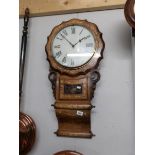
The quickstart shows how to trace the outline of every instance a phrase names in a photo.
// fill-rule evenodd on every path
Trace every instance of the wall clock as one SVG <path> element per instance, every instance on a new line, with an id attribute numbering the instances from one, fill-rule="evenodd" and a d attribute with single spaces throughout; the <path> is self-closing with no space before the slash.
<path id="1" fill-rule="evenodd" d="M 91 117 L 91 110 L 94 106 L 90 103 L 93 96 L 97 81 L 100 79 L 100 75 L 97 69 L 100 61 L 103 57 L 103 52 L 105 45 L 102 39 L 102 35 L 99 31 L 96 25 L 85 20 L 73 19 L 62 23 L 54 28 L 49 36 L 47 41 L 46 48 L 47 59 L 50 65 L 50 69 L 49 78 L 52 84 L 53 93 L 56 100 L 54 106 L 56 114 L 58 121 L 58 130 L 55 132 L 57 136 L 80 137 L 86 138 L 90 138 L 94 135 L 91 131 L 90 119 Z"/>

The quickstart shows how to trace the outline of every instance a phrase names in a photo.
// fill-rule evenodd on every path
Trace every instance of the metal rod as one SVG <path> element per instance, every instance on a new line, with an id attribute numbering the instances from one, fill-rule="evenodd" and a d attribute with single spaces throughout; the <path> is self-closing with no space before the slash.
<path id="1" fill-rule="evenodd" d="M 23 32 L 21 44 L 20 60 L 19 69 L 19 105 L 21 104 L 22 90 L 23 80 L 24 70 L 25 60 L 26 52 L 27 38 L 28 30 L 29 14 L 29 9 L 27 8 L 26 7 L 25 12 L 24 21 Z"/>

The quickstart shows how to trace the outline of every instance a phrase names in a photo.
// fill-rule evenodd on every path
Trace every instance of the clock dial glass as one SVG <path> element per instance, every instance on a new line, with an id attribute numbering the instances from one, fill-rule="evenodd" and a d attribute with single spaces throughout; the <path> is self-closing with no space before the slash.
<path id="1" fill-rule="evenodd" d="M 72 26 L 70 26 L 66 27 L 57 33 L 52 43 L 52 54 L 57 62 L 62 65 L 66 67 L 78 67 L 83 65 L 89 61 L 92 57 L 94 55 L 95 49 L 95 41 L 93 36 L 91 32 L 86 28 L 82 26 L 76 25 Z"/>

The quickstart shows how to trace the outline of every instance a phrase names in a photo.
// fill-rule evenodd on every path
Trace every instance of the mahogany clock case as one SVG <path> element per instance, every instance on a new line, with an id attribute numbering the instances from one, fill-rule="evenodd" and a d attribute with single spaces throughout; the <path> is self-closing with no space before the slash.
<path id="1" fill-rule="evenodd" d="M 49 61 L 50 67 L 49 79 L 52 84 L 53 94 L 56 100 L 54 106 L 56 114 L 58 121 L 58 130 L 55 132 L 57 136 L 77 137 L 86 138 L 90 138 L 95 135 L 91 131 L 91 110 L 94 106 L 90 103 L 94 95 L 94 89 L 95 91 L 97 81 L 100 79 L 100 75 L 97 69 L 99 63 L 103 57 L 103 52 L 105 45 L 102 39 L 102 35 L 99 31 L 96 25 L 85 20 L 73 19 L 59 25 L 54 28 L 49 36 L 47 41 L 46 48 L 47 60 Z M 95 40 L 95 52 L 92 58 L 85 64 L 79 67 L 71 68 L 63 66 L 57 62 L 52 54 L 51 47 L 52 42 L 56 34 L 63 28 L 72 25 L 81 25 L 87 28 L 92 33 Z"/>

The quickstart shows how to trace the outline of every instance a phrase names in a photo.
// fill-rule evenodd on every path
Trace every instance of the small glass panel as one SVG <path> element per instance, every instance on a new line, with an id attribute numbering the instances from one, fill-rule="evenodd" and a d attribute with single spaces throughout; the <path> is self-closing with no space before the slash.
<path id="1" fill-rule="evenodd" d="M 73 85 L 65 84 L 64 87 L 64 93 L 67 94 L 82 94 L 82 84 Z"/>

